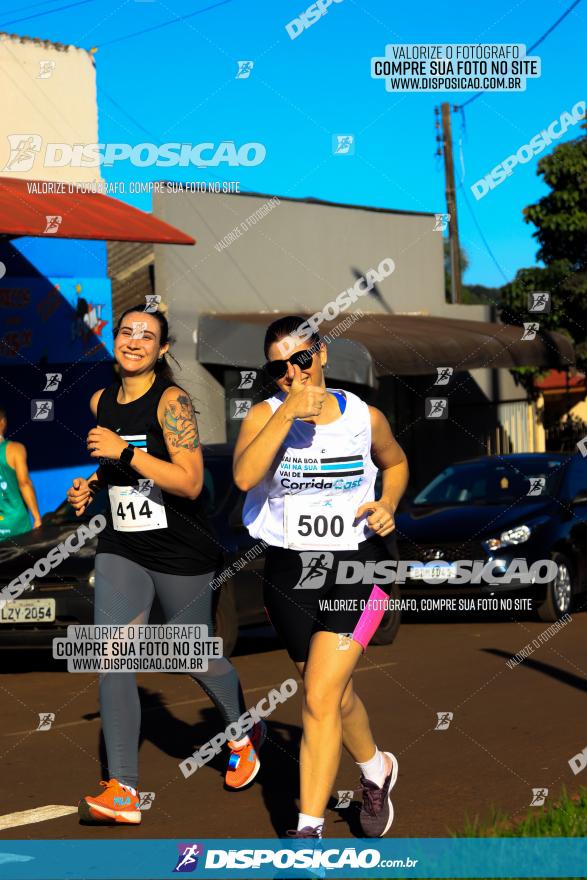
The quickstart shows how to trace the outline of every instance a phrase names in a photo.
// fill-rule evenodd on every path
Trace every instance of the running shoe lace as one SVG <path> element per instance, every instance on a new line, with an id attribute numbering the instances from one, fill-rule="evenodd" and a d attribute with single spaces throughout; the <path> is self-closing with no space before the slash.
<path id="1" fill-rule="evenodd" d="M 363 809 L 372 816 L 376 816 L 381 810 L 383 805 L 384 789 L 378 787 L 373 783 L 369 784 L 367 780 L 363 785 Z"/>
<path id="2" fill-rule="evenodd" d="M 308 826 L 298 830 L 295 829 L 286 831 L 286 835 L 291 838 L 319 838 L 322 833 L 323 826 L 322 825 L 315 828 Z"/>
<path id="3" fill-rule="evenodd" d="M 113 787 L 117 788 L 119 784 L 116 780 L 112 779 L 108 781 L 100 780 L 100 786 L 104 787 L 102 788 L 108 789 L 109 787 Z"/>

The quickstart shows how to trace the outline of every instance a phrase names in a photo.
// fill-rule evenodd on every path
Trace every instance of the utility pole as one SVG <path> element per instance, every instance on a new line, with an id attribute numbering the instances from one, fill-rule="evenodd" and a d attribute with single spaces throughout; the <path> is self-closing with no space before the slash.
<path id="1" fill-rule="evenodd" d="M 445 169 L 445 188 L 447 208 L 447 212 L 450 216 L 449 227 L 450 262 L 451 270 L 451 303 L 461 303 L 461 274 L 457 211 L 456 194 L 454 176 L 453 153 L 451 125 L 451 108 L 449 102 L 441 104 L 442 138 L 441 138 Z"/>

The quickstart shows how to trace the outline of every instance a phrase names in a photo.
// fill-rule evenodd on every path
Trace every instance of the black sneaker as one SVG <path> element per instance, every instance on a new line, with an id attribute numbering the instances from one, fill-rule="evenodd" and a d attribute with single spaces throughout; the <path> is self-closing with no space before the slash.
<path id="1" fill-rule="evenodd" d="M 320 839 L 323 826 L 319 826 L 316 828 L 309 826 L 305 826 L 304 828 L 296 830 L 288 830 L 286 833 L 287 837 L 292 838 L 315 838 Z"/>
<path id="2" fill-rule="evenodd" d="M 381 788 L 371 781 L 362 776 L 360 778 L 363 798 L 363 802 L 360 813 L 360 821 L 362 829 L 366 837 L 382 837 L 389 829 L 394 819 L 394 811 L 390 796 L 391 791 L 396 783 L 398 774 L 398 761 L 391 752 L 382 753 L 391 759 L 392 767 Z"/>

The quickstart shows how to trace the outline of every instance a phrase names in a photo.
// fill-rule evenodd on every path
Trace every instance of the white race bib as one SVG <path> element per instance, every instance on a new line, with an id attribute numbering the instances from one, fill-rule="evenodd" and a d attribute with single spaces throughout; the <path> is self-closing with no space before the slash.
<path id="1" fill-rule="evenodd" d="M 141 479 L 138 486 L 121 486 L 109 485 L 108 489 L 114 529 L 118 531 L 144 531 L 167 527 L 167 518 L 161 490 L 152 480 Z"/>
<path id="2" fill-rule="evenodd" d="M 285 545 L 288 549 L 301 550 L 357 550 L 358 542 L 353 526 L 356 508 L 352 502 L 343 499 L 339 496 L 315 495 L 300 494 L 284 496 L 284 535 Z"/>

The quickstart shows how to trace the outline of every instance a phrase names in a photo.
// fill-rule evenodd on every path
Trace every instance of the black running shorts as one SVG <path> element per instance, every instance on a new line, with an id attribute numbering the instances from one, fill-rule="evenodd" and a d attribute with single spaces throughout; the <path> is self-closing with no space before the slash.
<path id="1" fill-rule="evenodd" d="M 353 567 L 349 564 L 340 567 L 340 563 L 375 563 L 397 559 L 396 537 L 394 533 L 384 538 L 374 536 L 360 543 L 357 550 L 328 552 L 322 551 L 298 551 L 270 546 L 266 551 L 264 575 L 264 603 L 270 620 L 283 642 L 292 660 L 302 662 L 307 660 L 311 636 L 318 631 L 327 631 L 348 636 L 361 643 L 364 650 L 384 613 L 385 597 L 389 596 L 391 584 L 380 584 L 376 576 L 369 578 L 366 583 L 337 583 L 337 573 L 342 571 L 345 578 L 349 580 Z M 374 591 L 375 584 L 380 588 Z"/>

